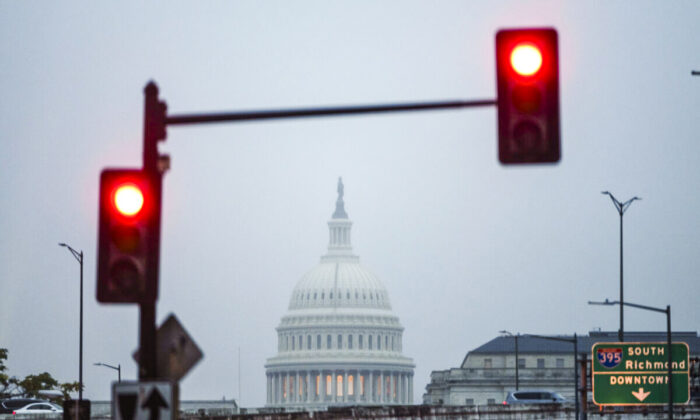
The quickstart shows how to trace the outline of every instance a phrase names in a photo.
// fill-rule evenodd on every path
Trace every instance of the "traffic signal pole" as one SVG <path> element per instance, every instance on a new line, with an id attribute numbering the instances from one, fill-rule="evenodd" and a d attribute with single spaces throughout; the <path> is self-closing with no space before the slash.
<path id="1" fill-rule="evenodd" d="M 161 128 L 162 118 L 165 114 L 165 104 L 158 100 L 158 89 L 154 82 L 150 82 L 145 89 L 144 133 L 143 170 L 151 180 L 156 214 L 160 215 L 162 206 L 162 180 L 164 171 L 159 164 L 161 157 L 158 153 L 157 142 L 165 139 L 164 127 Z M 153 379 L 158 378 L 156 348 L 156 295 L 154 299 L 145 299 L 139 303 L 140 322 L 139 371 L 139 380 Z M 156 217 L 154 234 L 147 238 L 150 264 L 146 275 L 153 284 L 158 284 L 159 270 L 159 252 L 161 217 Z"/>
<path id="2" fill-rule="evenodd" d="M 158 98 L 159 91 L 157 85 L 151 81 L 145 88 L 143 170 L 151 180 L 157 215 L 160 215 L 162 206 L 162 178 L 167 165 L 167 157 L 159 155 L 157 143 L 166 139 L 166 125 L 180 125 L 295 118 L 352 115 L 379 113 L 482 107 L 497 105 L 497 99 L 465 100 L 430 102 L 331 107 L 227 112 L 167 116 L 167 105 Z M 139 302 L 140 315 L 139 348 L 139 380 L 158 379 L 156 347 L 156 298 L 152 300 L 146 299 Z M 161 217 L 157 217 L 154 235 L 148 238 L 149 244 L 149 260 L 148 281 L 158 285 L 158 267 Z"/>

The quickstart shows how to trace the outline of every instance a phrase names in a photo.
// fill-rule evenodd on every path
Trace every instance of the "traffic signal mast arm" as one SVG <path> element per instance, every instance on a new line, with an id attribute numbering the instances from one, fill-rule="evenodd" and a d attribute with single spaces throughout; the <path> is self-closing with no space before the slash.
<path id="1" fill-rule="evenodd" d="M 447 109 L 492 106 L 498 104 L 496 99 L 485 99 L 483 100 L 459 100 L 436 102 L 426 102 L 395 104 L 368 105 L 337 107 L 305 108 L 274 110 L 267 110 L 245 111 L 167 116 L 164 121 L 166 125 L 175 125 L 228 122 L 275 119 L 351 115 L 377 113 Z"/>

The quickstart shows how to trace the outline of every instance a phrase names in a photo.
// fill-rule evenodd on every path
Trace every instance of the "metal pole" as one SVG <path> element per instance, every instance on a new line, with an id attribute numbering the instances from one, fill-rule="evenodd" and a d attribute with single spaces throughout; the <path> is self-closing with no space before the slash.
<path id="1" fill-rule="evenodd" d="M 668 394 L 669 392 L 668 401 L 668 418 L 673 420 L 673 397 L 672 374 L 672 354 L 671 321 L 671 312 L 670 305 L 667 305 L 666 309 L 667 319 L 667 335 L 668 357 Z"/>
<path id="2" fill-rule="evenodd" d="M 277 119 L 349 115 L 376 113 L 415 111 L 493 106 L 497 104 L 497 99 L 486 99 L 482 100 L 472 100 L 466 101 L 460 100 L 436 102 L 370 105 L 331 107 L 274 110 L 244 111 L 185 115 L 175 115 L 167 116 L 165 121 L 167 125 L 195 124 L 240 121 Z"/>
<path id="3" fill-rule="evenodd" d="M 81 250 L 79 254 L 80 272 L 80 319 L 79 336 L 80 334 L 79 343 L 79 403 L 78 407 L 80 407 L 82 401 L 83 383 L 83 251 Z"/>
<path id="4" fill-rule="evenodd" d="M 518 342 L 519 332 L 518 334 L 514 336 L 515 342 L 515 361 L 516 391 L 519 390 L 519 355 Z"/>
<path id="5" fill-rule="evenodd" d="M 619 341 L 624 343 L 624 306 L 623 283 L 623 219 L 624 211 L 621 207 L 620 212 L 620 304 L 620 318 Z"/>
<path id="6" fill-rule="evenodd" d="M 118 365 L 118 381 L 120 384 L 121 380 L 121 367 L 119 363 Z"/>
<path id="7" fill-rule="evenodd" d="M 575 389 L 574 387 L 575 393 L 575 405 L 576 419 L 579 420 L 579 405 L 578 384 L 579 386 L 578 377 L 578 344 L 577 335 L 578 334 L 574 333 L 574 357 Z"/>

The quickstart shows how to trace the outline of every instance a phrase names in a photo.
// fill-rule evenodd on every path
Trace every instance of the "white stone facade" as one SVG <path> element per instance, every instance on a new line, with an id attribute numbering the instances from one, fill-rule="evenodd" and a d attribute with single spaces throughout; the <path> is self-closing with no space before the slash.
<path id="1" fill-rule="evenodd" d="M 347 405 L 412 404 L 414 366 L 412 359 L 402 356 L 402 339 L 403 329 L 398 318 L 392 312 L 387 291 L 379 280 L 359 263 L 359 258 L 353 255 L 350 238 L 352 222 L 348 219 L 344 209 L 342 182 L 339 181 L 336 210 L 328 224 L 330 236 L 327 254 L 321 257 L 321 263 L 304 275 L 293 290 L 288 311 L 278 326 L 278 354 L 266 360 L 267 383 L 267 406 L 297 409 L 323 409 L 329 406 Z"/>

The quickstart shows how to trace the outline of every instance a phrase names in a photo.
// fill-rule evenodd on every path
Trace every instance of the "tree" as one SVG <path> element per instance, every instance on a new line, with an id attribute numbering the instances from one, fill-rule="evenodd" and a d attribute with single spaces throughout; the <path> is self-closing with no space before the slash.
<path id="1" fill-rule="evenodd" d="M 8 350 L 4 348 L 0 348 L 0 397 L 4 398 L 9 397 L 39 397 L 39 392 L 47 390 L 60 390 L 63 394 L 63 399 L 70 399 L 70 392 L 75 392 L 79 390 L 79 382 L 60 383 L 47 372 L 34 375 L 29 375 L 22 379 L 13 376 L 9 376 L 6 372 L 7 368 L 4 364 L 8 357 Z"/>

